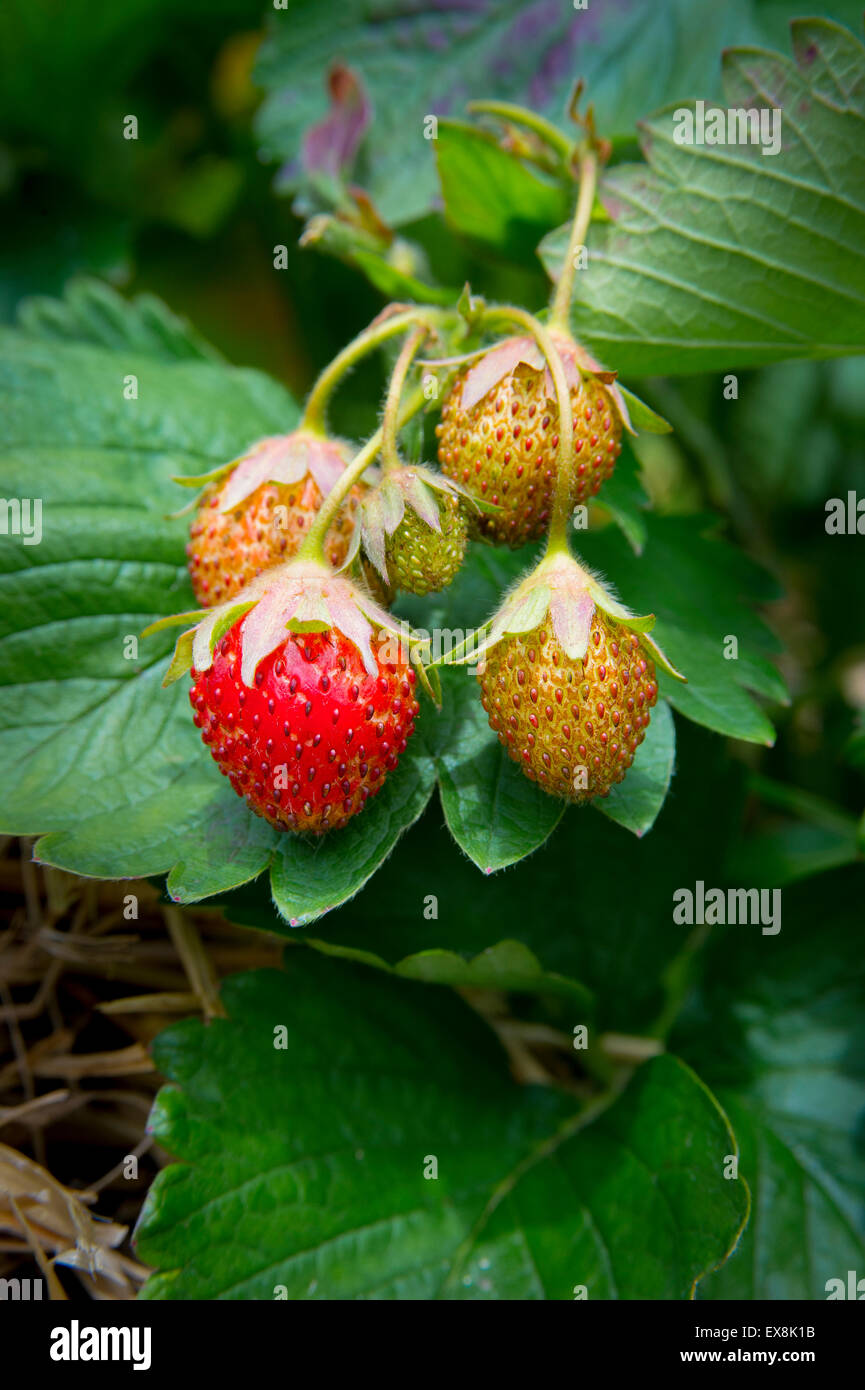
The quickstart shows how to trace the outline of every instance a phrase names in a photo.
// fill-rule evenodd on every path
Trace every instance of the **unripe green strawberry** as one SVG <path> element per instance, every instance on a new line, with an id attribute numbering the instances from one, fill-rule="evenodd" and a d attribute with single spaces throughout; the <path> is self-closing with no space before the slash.
<path id="1" fill-rule="evenodd" d="M 351 447 L 340 440 L 329 440 L 300 429 L 288 435 L 263 440 L 232 465 L 220 472 L 203 492 L 191 529 L 187 551 L 190 577 L 197 600 L 205 607 L 227 601 L 267 568 L 295 556 L 324 498 L 352 456 Z M 337 569 L 344 563 L 351 543 L 358 504 L 368 488 L 360 483 L 351 492 L 328 532 L 325 548 L 330 563 Z"/>
<path id="2" fill-rule="evenodd" d="M 443 501 L 439 512 L 440 530 L 436 531 L 413 510 L 408 507 L 399 526 L 385 542 L 385 553 L 388 573 L 395 587 L 420 595 L 438 591 L 452 583 L 462 565 L 468 538 L 468 521 L 459 499 L 449 495 Z"/>
<path id="3" fill-rule="evenodd" d="M 654 663 L 645 655 L 637 635 L 596 609 L 584 660 L 568 659 L 549 622 L 528 633 L 508 634 L 491 651 L 478 678 L 490 724 L 514 761 L 519 762 L 526 774 L 556 796 L 576 802 L 607 795 L 612 786 L 623 779 L 646 732 L 658 692 Z"/>
<path id="4" fill-rule="evenodd" d="M 655 662 L 676 678 L 683 679 L 648 634 L 655 618 L 632 615 L 566 552 L 559 551 L 547 556 L 507 598 L 492 621 L 488 637 L 468 659 L 476 660 L 482 702 L 491 726 L 513 760 L 548 793 L 577 803 L 608 794 L 612 786 L 623 779 L 645 734 L 658 693 Z"/>
<path id="5" fill-rule="evenodd" d="M 554 384 L 538 345 L 530 338 L 508 338 L 457 377 L 443 405 L 438 431 L 438 458 L 444 472 L 499 509 L 478 514 L 475 523 L 478 533 L 490 541 L 517 547 L 544 534 L 550 520 L 556 483 L 559 412 Z M 552 333 L 563 363 L 573 411 L 574 457 L 568 501 L 572 507 L 590 500 L 612 473 L 621 448 L 622 423 L 628 424 L 626 408 L 610 373 L 603 373 L 570 337 Z"/>
<path id="6" fill-rule="evenodd" d="M 460 485 L 423 466 L 401 467 L 385 470 L 383 480 L 363 499 L 360 509 L 359 542 L 372 565 L 384 581 L 409 592 L 422 595 L 442 589 L 453 581 L 463 561 L 468 537 L 467 510 L 474 506 Z"/>

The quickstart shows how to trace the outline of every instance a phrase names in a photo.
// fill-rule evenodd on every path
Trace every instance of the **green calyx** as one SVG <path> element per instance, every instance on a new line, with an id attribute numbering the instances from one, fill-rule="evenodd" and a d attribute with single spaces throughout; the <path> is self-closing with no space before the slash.
<path id="1" fill-rule="evenodd" d="M 373 647 L 389 643 L 394 654 L 407 657 L 418 672 L 423 687 L 437 704 L 439 696 L 427 676 L 422 662 L 428 648 L 421 636 L 383 609 L 364 589 L 322 563 L 297 558 L 261 573 L 234 598 L 215 608 L 177 615 L 151 625 L 141 636 L 190 620 L 198 620 L 180 635 L 162 684 L 168 686 L 189 672 L 210 669 L 218 643 L 241 619 L 249 615 L 242 637 L 240 680 L 251 689 L 259 663 L 288 638 L 288 634 L 337 630 L 357 648 L 368 674 L 375 675 L 378 669 Z"/>
<path id="2" fill-rule="evenodd" d="M 388 469 L 382 480 L 363 501 L 350 562 L 361 545 L 372 564 L 385 581 L 413 593 L 422 594 L 438 591 L 453 581 L 463 561 L 468 537 L 468 510 L 478 505 L 469 493 L 459 484 L 424 466 L 401 467 Z"/>
<path id="3" fill-rule="evenodd" d="M 660 647 L 649 635 L 656 621 L 654 615 L 635 615 L 615 598 L 592 573 L 579 564 L 571 555 L 558 550 L 548 554 L 507 596 L 494 617 L 463 644 L 463 648 L 444 657 L 441 664 L 476 664 L 497 644 L 511 634 L 525 634 L 549 622 L 560 646 L 569 660 L 582 661 L 586 657 L 595 612 L 599 610 L 619 625 L 638 635 L 647 655 L 672 678 L 685 682 L 687 678 L 673 666 Z"/>

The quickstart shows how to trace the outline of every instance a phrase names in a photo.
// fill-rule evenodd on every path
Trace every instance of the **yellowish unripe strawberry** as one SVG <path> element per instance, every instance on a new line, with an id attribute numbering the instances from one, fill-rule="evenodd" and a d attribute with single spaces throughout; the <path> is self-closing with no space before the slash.
<path id="1" fill-rule="evenodd" d="M 438 431 L 438 458 L 445 474 L 497 508 L 478 514 L 475 523 L 478 533 L 490 541 L 517 547 L 545 534 L 552 511 L 558 464 L 559 412 L 553 380 L 538 345 L 530 338 L 510 338 L 488 351 L 481 359 L 457 377 L 443 405 Z M 570 471 L 568 500 L 571 507 L 587 502 L 611 475 L 620 452 L 623 423 L 628 424 L 626 407 L 614 384 L 613 374 L 602 372 L 572 339 L 560 333 L 550 334 L 561 357 L 573 411 L 574 455 Z"/>
<path id="2" fill-rule="evenodd" d="M 655 662 L 679 679 L 683 679 L 648 635 L 655 619 L 631 614 L 570 556 L 560 553 L 548 558 L 505 600 L 479 653 L 477 676 L 488 721 L 511 757 L 529 777 L 551 794 L 576 803 L 605 795 L 624 778 L 647 731 L 658 693 Z"/>

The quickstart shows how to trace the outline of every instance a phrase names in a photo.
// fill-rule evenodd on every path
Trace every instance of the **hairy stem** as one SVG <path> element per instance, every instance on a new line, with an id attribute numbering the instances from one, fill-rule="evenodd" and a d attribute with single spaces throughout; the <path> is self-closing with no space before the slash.
<path id="1" fill-rule="evenodd" d="M 491 322 L 501 318 L 523 326 L 534 338 L 544 355 L 553 379 L 558 408 L 558 446 L 556 456 L 556 479 L 553 512 L 549 529 L 546 553 L 548 556 L 558 552 L 570 553 L 567 538 L 571 507 L 571 473 L 573 466 L 573 422 L 570 393 L 560 354 L 548 329 L 529 313 L 511 306 L 495 306 L 484 311 L 483 320 Z"/>
<path id="2" fill-rule="evenodd" d="M 398 468 L 400 464 L 397 446 L 397 439 L 399 428 L 400 405 L 407 375 L 413 359 L 427 335 L 427 328 L 418 326 L 407 337 L 401 349 L 392 373 L 387 394 L 381 430 L 381 452 L 384 471 Z"/>
<path id="3" fill-rule="evenodd" d="M 580 156 L 580 171 L 579 192 L 568 247 L 552 302 L 549 320 L 550 327 L 563 331 L 568 331 L 570 305 L 572 296 L 577 255 L 579 250 L 585 243 L 594 202 L 597 181 L 598 163 L 597 157 L 593 150 L 585 149 Z"/>
<path id="4" fill-rule="evenodd" d="M 537 113 L 504 101 L 483 100 L 470 102 L 467 108 L 470 112 L 494 116 L 530 130 L 541 137 L 547 145 L 556 151 L 566 163 L 570 161 L 574 151 L 574 143 L 557 127 Z"/>
<path id="5" fill-rule="evenodd" d="M 440 321 L 443 316 L 443 311 L 426 306 L 409 309 L 369 326 L 341 351 L 322 372 L 314 384 L 306 403 L 300 427 L 318 433 L 324 433 L 326 410 L 331 396 L 336 386 L 349 369 L 366 354 L 414 324 L 424 324 L 428 326 Z"/>
<path id="6" fill-rule="evenodd" d="M 325 498 L 298 553 L 298 559 L 325 561 L 324 543 L 329 527 L 351 489 L 377 457 L 382 444 L 383 428 L 379 427 L 347 467 L 337 482 Z M 425 399 L 422 389 L 418 388 L 404 402 L 399 414 L 398 427 L 414 416 L 424 405 Z"/>

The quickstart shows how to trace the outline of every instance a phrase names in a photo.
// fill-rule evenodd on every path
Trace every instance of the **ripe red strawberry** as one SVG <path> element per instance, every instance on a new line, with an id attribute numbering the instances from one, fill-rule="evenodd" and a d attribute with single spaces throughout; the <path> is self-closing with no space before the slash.
<path id="1" fill-rule="evenodd" d="M 393 621 L 362 591 L 318 565 L 297 563 L 264 573 L 244 594 L 243 601 L 213 610 L 195 631 L 183 636 L 168 678 L 182 674 L 181 651 L 192 664 L 191 700 L 195 721 L 221 770 L 252 810 L 277 828 L 318 834 L 343 827 L 381 787 L 404 751 L 420 707 L 415 698 L 416 676 Z"/>
<path id="2" fill-rule="evenodd" d="M 611 787 L 624 777 L 647 730 L 658 695 L 655 660 L 676 678 L 683 679 L 648 635 L 653 618 L 635 618 L 569 556 L 559 552 L 549 557 L 510 595 L 494 619 L 488 642 L 481 650 L 477 673 L 483 705 L 494 733 L 526 775 L 552 794 L 577 803 L 608 794 Z"/>
<path id="3" fill-rule="evenodd" d="M 438 431 L 438 458 L 445 473 L 500 509 L 479 514 L 475 522 L 478 533 L 491 541 L 516 547 L 545 534 L 551 514 L 556 481 L 559 413 L 553 381 L 538 345 L 530 338 L 510 338 L 499 344 L 457 377 L 443 405 Z M 571 507 L 588 501 L 612 473 L 620 451 L 623 422 L 629 428 L 627 409 L 610 373 L 603 373 L 571 338 L 552 333 L 564 367 L 573 410 L 574 460 L 570 491 Z"/>
<path id="4" fill-rule="evenodd" d="M 352 456 L 350 445 L 300 431 L 259 442 L 229 470 L 224 470 L 204 490 L 192 525 L 187 551 L 191 581 L 198 602 L 207 607 L 230 599 L 265 569 L 296 554 L 322 501 Z M 328 559 L 336 569 L 344 563 L 350 547 L 358 503 L 368 488 L 360 483 L 352 491 L 327 534 L 326 549 Z"/>

